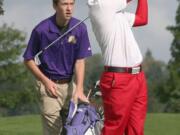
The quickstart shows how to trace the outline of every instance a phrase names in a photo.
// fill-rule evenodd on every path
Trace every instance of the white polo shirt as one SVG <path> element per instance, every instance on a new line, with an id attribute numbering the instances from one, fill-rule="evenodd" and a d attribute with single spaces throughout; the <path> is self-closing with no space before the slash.
<path id="1" fill-rule="evenodd" d="M 134 37 L 131 29 L 134 23 L 135 18 L 135 14 L 120 11 L 125 8 L 127 3 L 126 0 L 88 0 L 89 12 L 89 16 L 91 20 L 92 26 L 94 32 L 101 49 L 103 57 L 104 65 L 108 66 L 125 67 L 133 67 L 138 65 L 141 64 L 142 60 L 142 56 L 136 41 Z"/>

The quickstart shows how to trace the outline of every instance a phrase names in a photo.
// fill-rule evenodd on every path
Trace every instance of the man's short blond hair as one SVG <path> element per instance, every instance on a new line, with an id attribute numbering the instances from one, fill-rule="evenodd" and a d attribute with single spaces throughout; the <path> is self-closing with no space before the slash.
<path id="1" fill-rule="evenodd" d="M 53 4 L 57 5 L 60 0 L 53 0 Z M 74 1 L 75 1 L 76 0 L 74 0 Z"/>
<path id="2" fill-rule="evenodd" d="M 59 1 L 60 0 L 53 0 L 53 4 L 57 5 Z"/>

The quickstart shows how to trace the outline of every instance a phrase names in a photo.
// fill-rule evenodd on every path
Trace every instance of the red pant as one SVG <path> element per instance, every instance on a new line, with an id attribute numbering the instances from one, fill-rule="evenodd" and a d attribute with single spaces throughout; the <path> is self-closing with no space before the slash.
<path id="1" fill-rule="evenodd" d="M 144 135 L 144 123 L 146 115 L 147 105 L 147 90 L 145 76 L 143 72 L 138 73 L 140 74 L 120 73 L 108 72 L 104 72 L 102 75 L 101 79 L 100 84 L 102 95 L 104 106 L 104 114 L 105 116 L 104 127 L 102 130 L 102 135 Z"/>

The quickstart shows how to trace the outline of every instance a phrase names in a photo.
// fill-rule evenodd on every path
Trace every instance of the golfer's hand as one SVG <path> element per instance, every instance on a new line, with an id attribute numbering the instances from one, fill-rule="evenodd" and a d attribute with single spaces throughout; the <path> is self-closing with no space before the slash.
<path id="1" fill-rule="evenodd" d="M 48 79 L 49 80 L 44 81 L 44 84 L 47 91 L 52 97 L 57 98 L 58 94 L 57 96 L 57 87 L 56 83 L 55 83 L 52 81 Z"/>
<path id="2" fill-rule="evenodd" d="M 78 103 L 78 99 L 82 101 L 83 102 L 89 103 L 89 101 L 83 92 L 83 90 L 76 89 L 72 97 L 73 101 L 76 103 Z"/>

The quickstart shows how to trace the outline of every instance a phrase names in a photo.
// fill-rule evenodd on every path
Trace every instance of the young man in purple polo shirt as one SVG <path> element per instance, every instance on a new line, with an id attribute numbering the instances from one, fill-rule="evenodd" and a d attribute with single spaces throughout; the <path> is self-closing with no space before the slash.
<path id="1" fill-rule="evenodd" d="M 47 46 L 51 43 L 66 31 L 72 27 L 80 21 L 72 17 L 72 14 L 75 0 L 53 0 L 53 6 L 56 12 L 55 15 L 52 16 L 39 23 L 33 30 L 26 50 L 24 54 L 24 60 L 25 64 L 29 69 L 33 73 L 37 79 L 38 89 L 40 93 L 40 107 L 42 112 L 43 128 L 43 135 L 59 135 L 61 131 L 62 127 L 60 115 L 60 111 L 64 104 L 67 96 L 70 91 L 68 91 L 68 87 L 73 75 L 73 70 L 75 70 L 75 80 L 76 86 L 74 91 L 72 97 L 75 102 L 79 99 L 85 102 L 89 102 L 83 92 L 83 86 L 85 63 L 85 58 L 92 55 L 88 36 L 86 26 L 84 23 L 82 23 L 64 37 L 49 48 L 44 52 L 40 56 L 41 65 L 38 66 L 35 64 L 34 57 L 38 52 Z"/>

